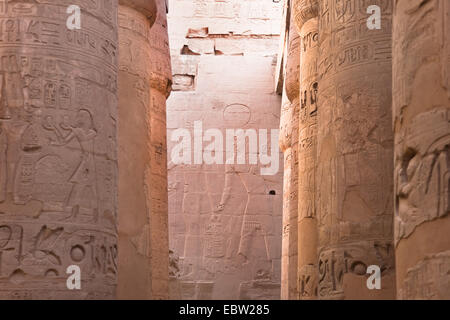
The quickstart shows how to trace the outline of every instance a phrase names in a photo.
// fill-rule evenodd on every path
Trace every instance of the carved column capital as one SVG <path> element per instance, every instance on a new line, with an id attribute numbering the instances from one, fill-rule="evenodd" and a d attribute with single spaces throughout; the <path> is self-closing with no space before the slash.
<path id="1" fill-rule="evenodd" d="M 151 64 L 150 75 L 150 87 L 157 90 L 168 98 L 171 92 L 172 86 L 172 74 L 169 43 L 167 21 L 167 9 L 165 0 L 154 0 L 156 3 L 157 13 L 156 20 L 150 32 L 151 58 L 158 62 L 157 64 L 153 63 Z"/>
<path id="2" fill-rule="evenodd" d="M 295 25 L 299 33 L 304 23 L 313 18 L 318 17 L 319 0 L 292 0 L 292 13 Z"/>
<path id="3" fill-rule="evenodd" d="M 288 47 L 286 67 L 285 84 L 286 93 L 289 100 L 292 104 L 295 104 L 299 97 L 300 91 L 299 85 L 300 69 L 300 42 L 301 40 L 295 28 L 292 17 L 291 16 L 291 21 L 289 33 Z"/>
<path id="4" fill-rule="evenodd" d="M 149 17 L 144 14 L 145 10 L 149 11 L 153 6 L 149 4 L 144 8 L 138 5 L 142 1 L 120 0 L 121 7 L 119 7 L 119 20 L 120 32 L 124 34 L 120 38 L 121 55 L 120 58 L 120 70 L 139 75 L 150 87 L 162 93 L 167 97 L 171 94 L 172 76 L 169 45 L 167 29 L 166 4 L 165 0 L 156 0 L 146 1 L 154 4 L 154 10 L 152 14 L 154 14 L 153 21 L 144 20 Z"/>
<path id="5" fill-rule="evenodd" d="M 119 5 L 127 6 L 135 10 L 140 12 L 145 15 L 150 22 L 150 26 L 151 26 L 155 23 L 157 15 L 157 7 L 156 0 L 119 0 Z"/>

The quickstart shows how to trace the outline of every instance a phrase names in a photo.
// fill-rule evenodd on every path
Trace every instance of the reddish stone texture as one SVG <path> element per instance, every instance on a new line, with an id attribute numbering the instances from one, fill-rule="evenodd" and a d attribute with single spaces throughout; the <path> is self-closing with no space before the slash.
<path id="1" fill-rule="evenodd" d="M 168 236 L 167 187 L 166 100 L 170 92 L 171 72 L 166 13 L 167 8 L 164 0 L 157 0 L 156 4 L 149 1 L 144 4 L 136 0 L 132 3 L 124 2 L 119 7 L 119 41 L 120 45 L 119 82 L 119 142 L 120 146 L 119 163 L 119 275 L 117 298 L 122 299 L 168 299 Z"/>
<path id="2" fill-rule="evenodd" d="M 448 0 L 296 0 L 280 2 L 261 0 L 170 0 L 171 16 L 167 18 L 167 0 L 56 1 L 0 1 L 0 299 L 394 299 L 450 299 L 449 185 L 450 129 L 450 5 Z M 79 4 L 82 14 L 81 31 L 67 28 L 66 8 Z M 381 269 L 381 290 L 369 290 L 367 270 L 375 265 Z M 381 8 L 381 29 L 369 29 L 367 23 L 369 5 Z M 80 268 L 81 286 L 78 290 L 69 290 L 67 267 Z M 187 145 L 187 163 L 176 161 L 184 141 Z"/>
<path id="3" fill-rule="evenodd" d="M 0 255 L 0 299 L 110 299 L 115 297 L 117 273 L 116 185 L 117 173 L 117 147 L 116 134 L 117 110 L 117 1 L 108 1 L 92 7 L 82 0 L 62 0 L 57 2 L 27 1 L 0 1 L 0 29 L 9 31 L 0 33 Z M 71 5 L 79 5 L 82 11 L 91 13 L 82 20 L 82 30 L 71 30 L 66 27 L 67 16 L 66 9 Z M 81 285 L 80 290 L 69 290 L 66 284 L 68 276 L 65 271 L 72 265 L 80 267 Z M 89 42 L 80 40 L 89 34 Z"/>
<path id="4" fill-rule="evenodd" d="M 174 91 L 168 101 L 169 179 L 169 221 L 171 257 L 171 298 L 210 299 L 280 299 L 282 184 L 282 155 L 279 151 L 280 170 L 274 175 L 261 175 L 261 164 L 205 164 L 176 164 L 171 161 L 171 152 L 178 143 L 170 140 L 175 129 L 186 128 L 194 138 L 194 121 L 202 121 L 204 131 L 211 128 L 217 129 L 225 136 L 226 129 L 267 129 L 268 133 L 279 128 L 280 99 L 273 89 L 276 55 L 278 48 L 283 4 L 265 0 L 249 1 L 175 1 L 169 1 L 169 25 L 174 77 Z M 269 149 L 278 151 L 278 138 L 275 142 L 269 140 Z M 247 157 L 256 155 L 247 151 Z"/>
<path id="5" fill-rule="evenodd" d="M 281 111 L 280 128 L 280 147 L 284 154 L 284 174 L 283 197 L 283 231 L 282 254 L 282 286 L 281 299 L 294 299 L 298 296 L 297 281 L 297 267 L 298 253 L 297 228 L 298 194 L 298 121 L 299 109 L 300 39 L 295 28 L 294 20 L 292 18 L 291 10 L 286 10 L 287 25 L 288 29 L 286 35 L 287 49 L 284 55 L 285 63 L 285 90 L 283 94 L 283 102 Z"/>

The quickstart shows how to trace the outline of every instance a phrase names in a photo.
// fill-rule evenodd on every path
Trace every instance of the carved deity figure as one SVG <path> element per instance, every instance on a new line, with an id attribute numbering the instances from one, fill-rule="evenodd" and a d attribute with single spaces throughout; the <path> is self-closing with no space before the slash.
<path id="1" fill-rule="evenodd" d="M 72 208 L 72 216 L 76 217 L 81 206 L 82 207 L 93 210 L 95 219 L 97 215 L 97 204 L 95 199 L 97 199 L 94 152 L 94 142 L 97 132 L 94 126 L 93 118 L 90 112 L 85 109 L 80 109 L 77 114 L 75 127 L 71 127 L 64 124 L 60 125 L 62 129 L 71 131 L 68 135 L 64 136 L 57 127 L 51 124 L 47 124 L 56 134 L 59 140 L 58 146 L 64 146 L 76 138 L 81 148 L 81 157 L 80 162 L 69 181 L 74 184 L 66 204 L 70 208 Z"/>

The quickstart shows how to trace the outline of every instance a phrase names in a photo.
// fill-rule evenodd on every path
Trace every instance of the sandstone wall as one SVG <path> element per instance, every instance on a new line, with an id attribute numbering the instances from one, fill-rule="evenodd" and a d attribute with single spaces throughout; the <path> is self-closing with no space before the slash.
<path id="1" fill-rule="evenodd" d="M 396 254 L 397 293 L 398 299 L 450 299 L 450 244 L 448 232 L 450 228 L 449 206 L 450 125 L 450 2 L 445 0 L 434 0 L 425 2 L 398 0 L 394 9 L 393 58 L 393 111 L 395 134 L 395 232 Z"/>
<path id="2" fill-rule="evenodd" d="M 169 220 L 171 259 L 171 298 L 209 299 L 241 299 L 280 298 L 282 183 L 282 153 L 279 154 L 280 168 L 275 175 L 261 175 L 261 164 L 212 164 L 176 164 L 171 161 L 171 153 L 177 142 L 170 141 L 172 133 L 178 128 L 187 128 L 193 140 L 195 121 L 202 121 L 203 130 L 216 129 L 225 136 L 226 129 L 268 129 L 268 134 L 279 127 L 280 98 L 274 93 L 273 84 L 281 21 L 282 4 L 269 1 L 218 1 L 197 0 L 193 1 L 171 0 L 169 13 L 170 46 L 172 51 L 174 91 L 168 101 L 169 203 Z M 276 142 L 269 142 L 269 149 L 278 149 L 278 136 Z"/>
<path id="3" fill-rule="evenodd" d="M 101 299 L 114 297 L 117 275 L 116 186 L 117 173 L 116 138 L 117 116 L 117 1 L 48 0 L 44 1 L 0 1 L 0 112 L 0 299 Z M 67 9 L 70 5 L 80 5 L 82 13 L 82 29 L 72 31 L 66 27 Z M 78 265 L 81 270 L 81 290 L 68 290 L 66 268 L 71 265 Z"/>
<path id="4" fill-rule="evenodd" d="M 117 297 L 121 299 L 168 299 L 168 240 L 166 130 L 166 99 L 170 91 L 171 71 L 165 0 L 147 1 L 144 5 L 138 1 L 121 1 L 119 8 L 119 49 L 120 53 L 119 72 L 119 236 L 119 277 Z"/>

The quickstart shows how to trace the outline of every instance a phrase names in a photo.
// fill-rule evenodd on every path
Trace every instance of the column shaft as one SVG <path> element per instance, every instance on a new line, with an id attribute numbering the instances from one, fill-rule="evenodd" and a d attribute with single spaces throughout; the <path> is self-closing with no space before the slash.
<path id="1" fill-rule="evenodd" d="M 318 23 L 317 19 L 318 9 L 317 1 L 310 2 L 298 1 L 295 6 L 296 19 L 300 34 L 301 42 L 300 67 L 300 99 L 299 122 L 299 161 L 298 166 L 299 174 L 298 197 L 298 277 L 299 299 L 309 300 L 317 298 L 317 284 L 318 276 L 317 263 L 318 259 L 317 252 L 317 241 L 318 235 L 316 213 L 315 179 L 317 162 L 316 156 L 317 116 L 318 111 L 317 104 L 318 83 L 317 74 L 318 42 Z"/>
<path id="2" fill-rule="evenodd" d="M 421 3 L 404 0 L 396 1 L 393 22 L 394 29 L 393 38 L 393 112 L 395 132 L 395 191 L 396 195 L 395 230 L 397 282 L 397 298 L 402 299 L 450 299 L 449 273 L 450 269 L 450 245 L 448 233 L 450 229 L 449 203 L 450 159 L 450 2 L 446 0 L 434 0 Z"/>
<path id="3" fill-rule="evenodd" d="M 120 56 L 119 79 L 119 141 L 120 145 L 119 166 L 119 271 L 118 297 L 122 299 L 160 299 L 168 297 L 168 252 L 166 137 L 165 112 L 165 102 L 169 92 L 171 75 L 166 20 L 166 11 L 164 0 L 157 1 L 157 11 L 151 0 L 142 7 L 138 1 L 130 5 L 126 0 L 119 7 L 119 45 Z"/>
<path id="4" fill-rule="evenodd" d="M 116 188 L 117 161 L 116 156 L 117 85 L 117 1 L 100 2 L 93 7 L 80 0 L 60 1 L 2 1 L 0 10 L 0 103 L 0 299 L 114 299 L 117 273 Z M 70 5 L 80 6 L 81 29 L 69 29 L 66 23 L 70 15 L 65 12 Z M 70 274 L 65 274 L 69 266 L 80 267 L 81 290 L 69 290 L 77 281 L 67 281 Z M 79 272 L 68 269 L 76 279 Z"/>
<path id="5" fill-rule="evenodd" d="M 322 299 L 389 299 L 395 296 L 392 222 L 393 218 L 393 179 L 392 175 L 393 135 L 391 128 L 391 26 L 392 0 L 364 1 L 347 1 L 325 0 L 319 2 L 319 78 L 317 151 L 316 198 L 319 233 L 318 247 L 319 251 L 319 272 L 318 297 Z M 370 30 L 367 26 L 367 9 L 369 5 L 378 5 L 381 10 L 381 29 Z M 375 265 L 381 269 L 381 290 L 369 290 L 367 283 L 367 267 Z"/>

